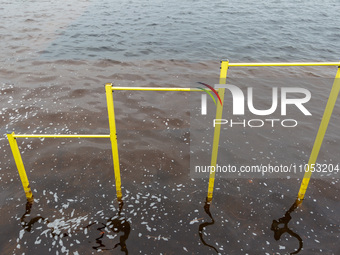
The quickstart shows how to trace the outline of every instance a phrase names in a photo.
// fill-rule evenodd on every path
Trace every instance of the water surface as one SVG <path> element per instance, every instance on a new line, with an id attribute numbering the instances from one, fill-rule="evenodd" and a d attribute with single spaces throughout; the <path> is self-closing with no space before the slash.
<path id="1" fill-rule="evenodd" d="M 114 92 L 123 188 L 123 205 L 116 202 L 110 141 L 106 139 L 17 139 L 35 198 L 34 205 L 27 205 L 13 158 L 5 134 L 9 132 L 24 133 L 74 133 L 107 134 L 108 128 L 104 83 L 111 82 L 120 86 L 192 86 L 196 81 L 209 80 L 218 82 L 220 60 L 227 58 L 231 61 L 339 61 L 339 30 L 337 19 L 340 7 L 338 1 L 207 1 L 99 1 L 52 1 L 0 1 L 0 13 L 2 20 L 0 27 L 0 80 L 1 84 L 0 97 L 0 146 L 2 158 L 0 165 L 1 196 L 0 245 L 1 254 L 98 254 L 218 254 L 286 254 L 297 251 L 302 239 L 303 247 L 299 254 L 339 254 L 339 222 L 339 181 L 335 178 L 311 180 L 304 203 L 297 208 L 293 207 L 302 176 L 289 179 L 216 179 L 214 200 L 210 206 L 205 204 L 207 179 L 190 179 L 190 116 L 192 112 L 187 93 Z M 328 83 L 324 88 L 312 83 L 313 97 L 310 106 L 316 119 L 305 121 L 300 130 L 303 142 L 274 141 L 279 146 L 287 146 L 287 153 L 281 148 L 279 157 L 307 159 L 313 142 L 308 134 L 315 134 L 330 88 Z M 229 77 L 244 78 L 263 76 L 275 78 L 290 77 L 294 79 L 321 77 L 331 79 L 335 76 L 336 67 L 229 69 Z M 340 117 L 338 102 L 320 155 L 322 162 L 331 159 L 337 164 Z M 229 157 L 244 161 L 270 154 L 272 148 L 265 145 L 271 135 L 246 130 L 251 136 L 253 152 L 240 154 L 231 151 Z M 232 143 L 242 149 L 244 134 L 234 131 Z M 267 95 L 263 94 L 258 99 L 265 100 Z M 225 143 L 223 149 L 231 144 Z"/>

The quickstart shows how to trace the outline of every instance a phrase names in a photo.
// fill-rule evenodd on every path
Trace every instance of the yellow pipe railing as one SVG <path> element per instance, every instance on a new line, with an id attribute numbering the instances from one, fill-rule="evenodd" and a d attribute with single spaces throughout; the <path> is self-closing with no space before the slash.
<path id="1" fill-rule="evenodd" d="M 119 163 L 118 146 L 117 140 L 116 125 L 115 121 L 114 104 L 113 99 L 112 84 L 108 82 L 105 86 L 107 105 L 109 123 L 110 131 L 110 138 L 112 149 L 112 153 L 114 168 L 115 179 L 116 189 L 116 194 L 119 201 L 122 197 L 121 184 L 120 165 Z"/>
<path id="2" fill-rule="evenodd" d="M 26 172 L 24 166 L 18 145 L 16 139 L 17 138 L 110 138 L 110 135 L 106 135 L 78 134 L 17 134 L 13 133 L 7 135 L 12 152 L 20 177 L 25 193 L 26 197 L 29 202 L 33 202 L 33 197 L 32 193 Z"/>
<path id="3" fill-rule="evenodd" d="M 7 135 L 12 152 L 18 171 L 20 177 L 25 193 L 26 197 L 29 202 L 32 202 L 33 200 L 33 195 L 30 186 L 27 176 L 22 159 L 17 142 L 14 136 L 14 132 L 11 134 L 7 134 Z"/>
<path id="4" fill-rule="evenodd" d="M 13 137 L 16 138 L 110 138 L 110 135 L 104 135 L 106 134 L 98 135 L 79 134 L 19 134 L 13 134 Z"/>
<path id="5" fill-rule="evenodd" d="M 212 166 L 216 167 L 218 154 L 218 148 L 219 144 L 220 136 L 221 125 L 215 125 L 214 132 L 212 151 L 211 162 L 211 166 Z M 215 178 L 215 171 L 210 171 L 209 178 L 208 191 L 207 198 L 207 202 L 211 202 L 213 195 L 214 184 Z M 226 82 L 227 73 L 229 65 L 229 61 L 222 61 L 221 63 L 220 76 L 220 84 L 225 84 Z M 219 104 L 217 104 L 216 109 L 216 115 L 215 119 L 222 119 L 223 107 L 223 105 Z M 221 88 L 217 90 L 222 102 L 224 101 L 225 88 Z"/>
<path id="6" fill-rule="evenodd" d="M 221 63 L 220 84 L 225 83 L 228 67 L 275 67 L 279 66 L 283 67 L 302 66 L 338 66 L 338 69 L 332 88 L 319 128 L 313 147 L 308 164 L 308 169 L 305 173 L 298 193 L 297 199 L 302 201 L 304 198 L 312 173 L 313 168 L 312 167 L 315 163 L 321 147 L 329 122 L 331 116 L 340 90 L 340 62 L 324 62 L 290 63 L 229 63 L 229 61 L 222 61 Z M 211 160 L 211 166 L 216 167 L 216 162 L 218 150 L 219 138 L 220 131 L 215 125 L 213 148 Z M 210 174 L 208 190 L 207 201 L 211 201 L 215 177 L 215 172 L 210 171 Z M 222 116 L 222 109 L 218 110 L 217 106 L 216 116 L 216 120 L 220 116 Z M 226 64 L 227 68 L 223 68 Z M 218 127 L 222 124 L 217 124 Z"/>
<path id="7" fill-rule="evenodd" d="M 315 141 L 312 150 L 309 160 L 308 164 L 308 168 L 304 175 L 298 194 L 298 199 L 303 201 L 310 179 L 313 171 L 313 167 L 316 162 L 326 131 L 338 96 L 340 89 L 340 66 L 338 69 L 331 91 L 324 112 Z"/>
<path id="8" fill-rule="evenodd" d="M 279 66 L 283 67 L 285 66 L 289 67 L 298 66 L 339 66 L 340 63 L 338 62 L 307 62 L 303 63 L 297 62 L 293 62 L 291 63 L 229 63 L 229 67 L 275 67 Z M 228 62 L 226 61 L 222 61 L 222 63 L 224 62 Z"/>
<path id="9" fill-rule="evenodd" d="M 176 87 L 178 88 L 166 87 L 113 87 L 111 83 L 112 89 L 113 91 L 117 90 L 132 91 L 174 91 L 193 92 L 202 92 L 202 90 L 193 88 L 182 88 Z"/>
<path id="10" fill-rule="evenodd" d="M 97 134 L 93 135 L 87 134 L 13 134 L 7 134 L 9 142 L 26 196 L 30 202 L 33 198 L 32 193 L 17 143 L 15 138 L 110 138 L 112 149 L 112 153 L 114 169 L 117 199 L 121 199 L 122 195 L 121 186 L 121 180 L 118 147 L 115 118 L 113 96 L 113 91 L 118 90 L 143 91 L 172 91 L 195 92 L 202 92 L 202 90 L 194 88 L 148 87 L 114 87 L 111 83 L 107 83 L 105 86 L 110 133 L 111 134 Z M 340 89 L 340 68 L 338 68 L 334 83 L 327 104 L 312 151 L 309 162 L 310 167 L 315 163 L 325 134 L 327 129 L 330 118 Z M 260 67 L 267 66 L 269 67 L 280 66 L 340 66 L 340 62 L 321 62 L 299 63 L 229 63 L 229 61 L 221 61 L 221 66 L 219 84 L 226 84 L 227 72 L 229 67 Z M 211 162 L 211 166 L 216 167 L 221 125 L 215 124 Z M 311 168 L 304 176 L 298 195 L 299 200 L 303 200 L 312 173 Z M 215 172 L 210 172 L 207 199 L 208 202 L 212 201 L 215 177 Z M 216 111 L 216 119 L 222 119 L 223 107 L 221 104 L 217 104 Z M 219 88 L 218 93 L 222 101 L 224 98 L 225 88 Z"/>

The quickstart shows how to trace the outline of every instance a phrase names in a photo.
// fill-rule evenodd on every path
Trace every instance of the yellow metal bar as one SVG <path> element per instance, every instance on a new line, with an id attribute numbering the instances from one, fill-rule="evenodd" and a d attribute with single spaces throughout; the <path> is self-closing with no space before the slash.
<path id="1" fill-rule="evenodd" d="M 19 174 L 25 193 L 26 197 L 29 202 L 33 202 L 33 197 L 29 182 L 27 176 L 22 159 L 19 149 L 18 145 L 14 136 L 14 132 L 11 134 L 7 134 L 7 135 L 12 152 L 14 158 Z"/>
<path id="2" fill-rule="evenodd" d="M 193 92 L 202 92 L 202 90 L 194 88 L 183 88 L 175 87 L 177 88 L 159 87 L 112 87 L 112 90 L 124 90 L 141 91 L 176 91 Z"/>
<path id="3" fill-rule="evenodd" d="M 339 67 L 329 96 L 319 128 L 311 153 L 308 164 L 308 168 L 304 175 L 300 188 L 298 195 L 298 199 L 303 200 L 310 180 L 312 173 L 313 166 L 316 162 L 326 131 L 337 99 L 340 89 L 340 67 Z"/>
<path id="4" fill-rule="evenodd" d="M 220 135 L 221 125 L 215 125 L 213 142 L 212 153 L 211 162 L 211 166 L 214 166 L 216 170 L 217 157 L 218 155 L 218 150 Z M 214 184 L 215 178 L 215 171 L 210 171 L 209 181 L 207 198 L 207 202 L 211 202 L 213 195 Z M 220 80 L 219 83 L 221 84 L 225 84 L 226 82 L 227 72 L 229 64 L 229 62 L 227 61 L 222 61 L 221 64 L 220 76 Z M 223 107 L 223 105 L 219 104 L 217 104 L 216 113 L 216 119 L 222 119 Z M 224 101 L 225 88 L 221 88 L 217 90 L 222 102 Z"/>
<path id="5" fill-rule="evenodd" d="M 110 133 L 110 137 L 112 148 L 112 153 L 114 168 L 115 179 L 117 198 L 119 200 L 122 198 L 121 183 L 120 168 L 118 150 L 117 138 L 116 129 L 115 119 L 114 108 L 113 96 L 112 87 L 112 83 L 108 83 L 105 85 L 107 104 L 108 115 L 109 121 Z"/>
<path id="6" fill-rule="evenodd" d="M 22 134 L 18 135 L 15 135 L 12 137 L 17 138 L 110 138 L 110 137 L 109 133 L 108 135 L 100 134 L 102 135 L 96 135 L 78 134 Z"/>
<path id="7" fill-rule="evenodd" d="M 340 64 L 339 62 L 309 62 L 301 63 L 298 62 L 294 63 L 229 63 L 229 67 L 254 67 L 273 66 L 339 66 Z"/>

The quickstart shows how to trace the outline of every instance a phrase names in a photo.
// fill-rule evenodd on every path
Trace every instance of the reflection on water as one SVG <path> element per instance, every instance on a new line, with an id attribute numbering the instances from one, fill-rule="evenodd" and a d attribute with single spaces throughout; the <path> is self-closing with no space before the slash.
<path id="1" fill-rule="evenodd" d="M 100 233 L 99 237 L 95 238 L 96 245 L 91 248 L 99 251 L 106 250 L 112 250 L 120 246 L 121 250 L 124 254 L 128 254 L 126 242 L 130 234 L 131 227 L 129 222 L 121 214 L 124 202 L 120 199 L 118 213 L 114 216 L 109 218 L 106 222 L 102 222 L 96 221 L 86 226 L 74 231 L 85 230 L 87 234 L 92 226 L 96 226 L 100 225 L 97 229 Z M 51 236 L 55 239 L 71 236 L 75 233 L 70 233 L 70 228 L 68 233 L 62 232 L 56 227 L 54 223 L 49 221 L 46 217 L 38 216 L 28 219 L 31 215 L 32 205 L 33 207 L 33 202 L 27 202 L 25 206 L 25 212 L 20 219 L 24 231 L 31 232 L 42 227 L 38 227 L 34 228 L 34 224 L 37 223 L 44 224 L 46 228 L 50 230 Z M 111 246 L 103 242 L 103 238 L 107 236 L 109 240 L 113 239 L 109 232 L 112 232 L 118 235 L 121 231 L 123 233 L 119 238 L 119 242 Z"/>
<path id="2" fill-rule="evenodd" d="M 210 217 L 211 221 L 212 222 L 204 222 L 199 225 L 199 229 L 198 233 L 201 240 L 204 245 L 209 247 L 218 253 L 219 253 L 217 249 L 213 246 L 207 243 L 203 238 L 203 231 L 206 227 L 214 224 L 215 222 L 215 221 L 210 212 L 210 202 L 205 201 L 204 210 L 209 217 Z"/>
<path id="3" fill-rule="evenodd" d="M 14 251 L 15 254 L 47 254 L 48 250 L 55 251 L 69 251 L 69 254 L 82 254 L 102 252 L 129 254 L 136 254 L 144 250 L 149 254 L 166 254 L 170 249 L 176 253 L 182 254 L 181 250 L 187 250 L 191 254 L 280 254 L 298 254 L 303 253 L 302 249 L 309 254 L 319 254 L 310 251 L 310 239 L 308 231 L 301 219 L 297 229 L 295 224 L 298 216 L 291 214 L 300 206 L 297 200 L 282 213 L 283 217 L 273 220 L 270 215 L 245 214 L 253 205 L 241 207 L 237 205 L 220 207 L 218 200 L 211 208 L 211 203 L 202 203 L 198 200 L 193 201 L 196 205 L 190 209 L 184 204 L 172 211 L 171 199 L 160 200 L 150 199 L 139 194 L 135 200 L 128 196 L 122 201 L 98 212 L 92 217 L 81 213 L 82 209 L 74 204 L 69 209 L 80 211 L 69 214 L 67 210 L 60 214 L 49 213 L 46 205 L 41 206 L 42 201 L 38 201 L 34 204 L 27 203 L 21 208 L 23 215 L 15 219 L 21 224 L 16 244 L 21 246 Z M 38 253 L 33 252 L 36 246 L 40 249 Z M 185 240 L 181 237 L 178 233 L 185 234 Z M 252 224 L 255 220 L 260 223 L 254 226 Z M 163 216 L 164 212 L 164 217 L 155 218 L 157 214 Z M 272 222 L 270 231 L 267 224 Z M 106 205 L 110 204 L 112 200 L 108 199 Z M 273 235 L 275 240 L 280 242 L 274 242 Z"/>
<path id="4" fill-rule="evenodd" d="M 125 219 L 126 218 L 121 216 L 121 212 L 123 207 L 123 202 L 121 199 L 119 202 L 119 209 L 118 214 L 108 219 L 106 223 L 101 223 L 102 227 L 97 228 L 100 232 L 100 237 L 96 238 L 96 243 L 98 244 L 97 246 L 93 246 L 94 249 L 99 250 L 112 250 L 119 246 L 121 247 L 121 251 L 122 251 L 126 254 L 128 254 L 128 250 L 126 244 L 126 242 L 129 236 L 131 230 L 130 223 Z M 113 248 L 107 248 L 107 245 L 104 244 L 102 238 L 103 240 L 104 235 L 109 233 L 104 232 L 107 231 L 110 230 L 115 233 L 120 233 L 120 232 L 124 233 L 120 236 L 120 242 L 114 245 Z"/>
<path id="5" fill-rule="evenodd" d="M 20 219 L 21 220 L 21 224 L 24 230 L 28 232 L 31 232 L 33 225 L 38 222 L 41 223 L 43 222 L 51 231 L 52 238 L 56 236 L 60 238 L 61 238 L 69 235 L 66 233 L 57 233 L 60 231 L 55 231 L 54 227 L 51 226 L 53 226 L 48 219 L 41 216 L 37 216 L 27 221 L 27 219 L 25 218 L 30 216 L 33 203 L 33 201 L 27 201 L 26 206 L 25 212 Z"/>
<path id="6" fill-rule="evenodd" d="M 28 222 L 26 222 L 26 217 L 30 216 L 31 211 L 33 203 L 34 202 L 30 202 L 28 200 L 26 204 L 26 208 L 25 212 L 20 219 L 21 221 L 21 223 L 25 231 L 31 232 L 31 230 L 34 224 L 40 220 L 44 221 L 45 219 L 44 217 L 38 216 L 32 219 Z"/>
<path id="7" fill-rule="evenodd" d="M 302 200 L 296 200 L 293 204 L 285 214 L 285 216 L 277 220 L 273 220 L 271 227 L 271 230 L 274 231 L 274 239 L 278 241 L 284 233 L 288 233 L 291 236 L 297 239 L 299 243 L 299 248 L 295 251 L 289 254 L 296 254 L 300 252 L 303 246 L 303 242 L 301 237 L 296 233 L 291 230 L 288 226 L 288 224 L 292 218 L 290 214 L 302 203 Z"/>
<path id="8" fill-rule="evenodd" d="M 295 254 L 299 253 L 302 249 L 303 245 L 303 241 L 301 237 L 296 233 L 289 228 L 288 225 L 292 218 L 291 214 L 302 202 L 302 200 L 296 200 L 286 213 L 284 217 L 280 218 L 277 220 L 273 220 L 271 227 L 271 229 L 274 233 L 274 237 L 276 241 L 280 240 L 281 236 L 286 233 L 290 235 L 292 237 L 298 240 L 299 244 L 299 248 L 289 254 Z M 220 254 L 216 247 L 212 245 L 207 243 L 204 239 L 204 229 L 207 227 L 215 224 L 215 221 L 210 211 L 210 202 L 206 201 L 204 205 L 204 210 L 211 220 L 212 221 L 206 221 L 200 224 L 199 226 L 199 230 L 198 231 L 201 242 L 206 246 L 210 248 L 216 252 L 218 254 Z"/>

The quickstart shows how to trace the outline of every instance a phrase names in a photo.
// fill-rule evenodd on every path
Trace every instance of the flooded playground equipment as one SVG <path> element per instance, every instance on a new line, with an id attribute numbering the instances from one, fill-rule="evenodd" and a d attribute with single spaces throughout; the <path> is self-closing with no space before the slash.
<path id="1" fill-rule="evenodd" d="M 11 133 L 7 134 L 8 139 L 12 152 L 19 174 L 24 190 L 28 202 L 34 202 L 33 196 L 27 175 L 16 139 L 19 138 L 110 138 L 112 149 L 113 164 L 115 180 L 116 194 L 118 200 L 122 199 L 121 178 L 118 149 L 118 145 L 114 107 L 113 91 L 123 90 L 124 91 L 139 91 L 184 92 L 204 92 L 206 91 L 198 88 L 164 87 L 117 87 L 108 82 L 105 86 L 109 126 L 109 134 L 19 134 Z M 340 62 L 288 63 L 229 63 L 229 61 L 221 61 L 219 84 L 226 84 L 227 72 L 230 67 L 279 67 L 314 66 L 338 66 L 337 72 L 334 81 L 315 140 L 305 173 L 297 196 L 297 205 L 301 203 L 304 198 L 313 170 L 316 161 L 335 105 L 340 89 Z M 210 166 L 216 166 L 218 154 L 218 149 L 220 137 L 221 125 L 215 125 L 211 158 L 211 162 Z M 210 171 L 207 199 L 208 204 L 212 201 L 213 195 L 215 176 L 215 171 Z M 216 119 L 222 119 L 223 104 L 216 104 Z M 223 103 L 225 88 L 218 88 L 217 91 L 220 99 Z"/>

